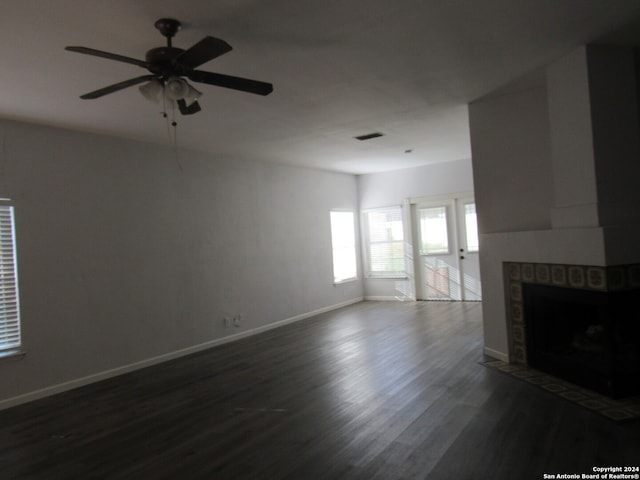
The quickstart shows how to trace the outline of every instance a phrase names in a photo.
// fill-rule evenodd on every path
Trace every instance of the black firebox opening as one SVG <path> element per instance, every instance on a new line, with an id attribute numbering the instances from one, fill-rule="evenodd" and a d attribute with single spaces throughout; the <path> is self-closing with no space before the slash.
<path id="1" fill-rule="evenodd" d="M 640 297 L 640 291 L 603 292 L 525 283 L 523 287 L 523 299 L 527 356 L 527 363 L 533 367 L 582 386 L 613 397 L 621 397 L 640 393 L 640 319 L 638 313 Z"/>

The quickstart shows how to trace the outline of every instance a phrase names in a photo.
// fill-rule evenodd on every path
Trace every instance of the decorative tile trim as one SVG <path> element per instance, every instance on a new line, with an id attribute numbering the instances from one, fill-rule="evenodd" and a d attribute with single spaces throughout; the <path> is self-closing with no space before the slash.
<path id="1" fill-rule="evenodd" d="M 548 284 L 550 280 L 550 270 L 549 265 L 545 264 L 536 264 L 535 267 L 536 277 L 536 281 L 531 283 Z"/>
<path id="2" fill-rule="evenodd" d="M 607 291 L 607 275 L 605 267 L 587 267 L 586 271 L 587 273 L 587 283 L 590 290 Z"/>
<path id="3" fill-rule="evenodd" d="M 524 324 L 524 314 L 522 290 L 522 283 L 539 284 L 593 291 L 608 292 L 640 289 L 640 264 L 604 267 L 599 266 L 504 262 L 503 266 L 506 292 L 507 311 L 507 321 L 509 340 L 509 356 L 511 363 L 527 365 L 526 342 Z"/>
<path id="4" fill-rule="evenodd" d="M 568 275 L 569 287 L 579 289 L 583 289 L 586 285 L 585 271 L 583 267 L 577 266 L 569 266 L 568 269 Z"/>
<path id="5" fill-rule="evenodd" d="M 535 279 L 535 270 L 533 264 L 523 264 L 522 267 L 522 281 L 525 282 L 533 282 Z"/>
<path id="6" fill-rule="evenodd" d="M 552 283 L 554 286 L 558 286 L 567 287 L 567 275 L 566 266 L 562 265 L 552 265 L 551 270 Z"/>
<path id="7" fill-rule="evenodd" d="M 520 264 L 516 263 L 509 263 L 508 265 L 507 263 L 508 272 L 508 276 L 511 280 L 515 280 L 517 281 L 521 279 L 521 271 Z"/>
<path id="8" fill-rule="evenodd" d="M 618 423 L 640 420 L 640 396 L 629 397 L 622 399 L 613 399 L 571 383 L 526 366 L 520 366 L 497 360 L 481 362 L 482 365 L 528 383 L 578 405 Z"/>

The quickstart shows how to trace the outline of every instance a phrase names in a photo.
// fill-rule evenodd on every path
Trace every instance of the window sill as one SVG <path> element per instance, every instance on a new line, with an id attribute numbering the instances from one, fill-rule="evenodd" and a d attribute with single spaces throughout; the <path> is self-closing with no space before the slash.
<path id="1" fill-rule="evenodd" d="M 408 276 L 399 274 L 397 275 L 367 275 L 366 278 L 369 279 L 385 279 L 404 280 L 408 280 Z"/>
<path id="2" fill-rule="evenodd" d="M 358 280 L 357 276 L 356 278 L 344 279 L 345 280 L 335 281 L 333 283 L 334 286 L 348 283 L 357 282 Z"/>
<path id="3" fill-rule="evenodd" d="M 11 349 L 13 350 L 8 350 L 0 352 L 0 363 L 11 361 L 15 361 L 20 360 L 26 355 L 26 351 L 23 349 Z"/>

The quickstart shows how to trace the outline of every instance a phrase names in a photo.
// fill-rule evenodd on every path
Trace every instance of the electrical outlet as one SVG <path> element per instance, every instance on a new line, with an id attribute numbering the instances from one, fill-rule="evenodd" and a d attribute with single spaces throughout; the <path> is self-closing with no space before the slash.
<path id="1" fill-rule="evenodd" d="M 225 316 L 223 320 L 224 320 L 224 327 L 226 328 L 230 328 L 232 325 L 232 318 L 228 316 Z"/>
<path id="2" fill-rule="evenodd" d="M 241 315 L 236 315 L 233 319 L 234 326 L 236 327 L 240 327 L 241 323 L 242 317 Z"/>

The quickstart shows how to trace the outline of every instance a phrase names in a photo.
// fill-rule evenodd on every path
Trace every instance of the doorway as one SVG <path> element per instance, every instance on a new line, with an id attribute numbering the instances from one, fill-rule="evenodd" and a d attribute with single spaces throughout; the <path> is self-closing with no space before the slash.
<path id="1" fill-rule="evenodd" d="M 481 301 L 482 297 L 478 254 L 479 248 L 475 202 L 472 194 L 460 194 L 445 197 L 410 199 L 411 225 L 414 249 L 416 292 L 416 299 L 421 300 Z"/>

